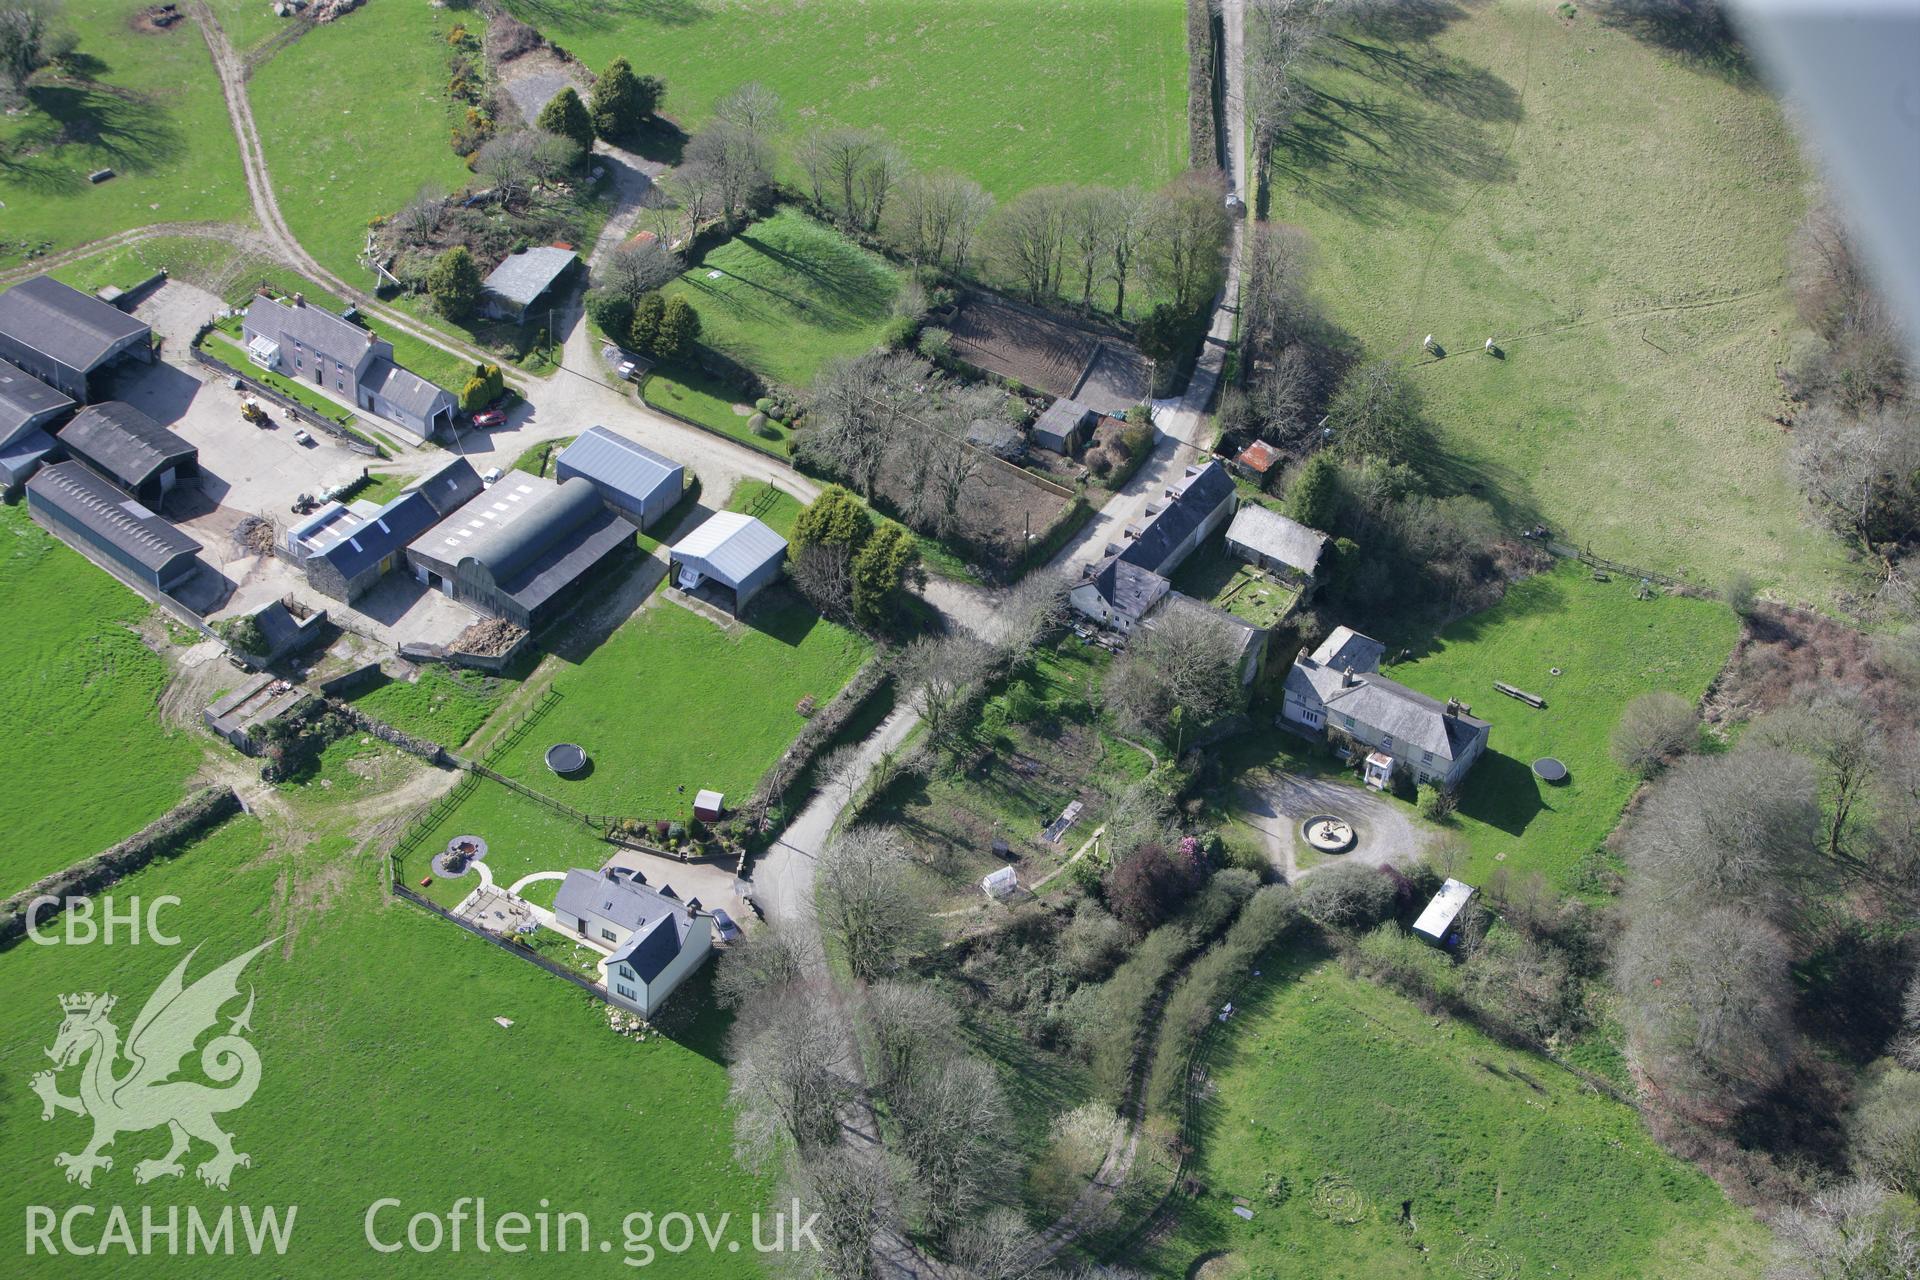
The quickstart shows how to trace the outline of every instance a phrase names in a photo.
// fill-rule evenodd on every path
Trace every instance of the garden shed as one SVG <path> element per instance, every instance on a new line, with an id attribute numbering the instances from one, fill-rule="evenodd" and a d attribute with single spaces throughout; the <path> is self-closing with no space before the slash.
<path id="1" fill-rule="evenodd" d="M 1052 404 L 1033 425 L 1030 436 L 1035 445 L 1069 456 L 1076 454 L 1086 441 L 1096 416 L 1093 410 L 1073 400 L 1063 397 Z"/>
<path id="2" fill-rule="evenodd" d="M 717 512 L 670 550 L 671 580 L 681 590 L 713 600 L 736 616 L 742 615 L 755 595 L 779 578 L 788 543 L 759 519 L 737 512 Z"/>

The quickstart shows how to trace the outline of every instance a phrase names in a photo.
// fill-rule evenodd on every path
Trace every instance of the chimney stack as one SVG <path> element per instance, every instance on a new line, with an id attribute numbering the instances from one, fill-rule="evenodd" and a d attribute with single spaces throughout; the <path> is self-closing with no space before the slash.
<path id="1" fill-rule="evenodd" d="M 293 296 L 292 302 L 295 307 L 303 307 L 306 305 L 303 293 L 296 290 Z"/>

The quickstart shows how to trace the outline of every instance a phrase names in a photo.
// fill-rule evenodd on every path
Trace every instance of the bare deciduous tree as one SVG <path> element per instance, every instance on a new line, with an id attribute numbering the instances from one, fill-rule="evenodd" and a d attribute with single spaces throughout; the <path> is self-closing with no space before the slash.
<path id="1" fill-rule="evenodd" d="M 1248 239 L 1243 272 L 1241 324 L 1242 342 L 1256 352 L 1273 354 L 1286 344 L 1305 310 L 1305 283 L 1310 263 L 1310 244 L 1304 232 L 1295 227 L 1262 223 L 1255 227 Z"/>
<path id="2" fill-rule="evenodd" d="M 1722 756 L 1688 759 L 1673 769 L 1648 798 L 1625 832 L 1625 853 L 1635 875 L 1635 898 L 1646 906 L 1680 914 L 1725 904 L 1783 921 L 1793 911 L 1797 889 L 1813 871 L 1821 815 L 1814 769 L 1803 756 L 1770 748 L 1743 748 Z"/>
<path id="3" fill-rule="evenodd" d="M 940 638 L 922 637 L 907 647 L 899 658 L 896 679 L 927 728 L 929 743 L 939 750 L 949 750 L 966 728 L 964 711 L 990 668 L 992 654 L 986 644 L 967 632 Z"/>
<path id="4" fill-rule="evenodd" d="M 911 174 L 901 183 L 899 193 L 892 206 L 893 237 L 918 261 L 938 265 L 957 272 L 965 269 L 977 232 L 994 209 L 993 197 L 972 180 L 948 171 Z"/>
<path id="5" fill-rule="evenodd" d="M 1915 484 L 1916 471 L 1920 471 L 1920 418 L 1904 403 L 1872 407 L 1855 416 L 1836 403 L 1820 403 L 1803 410 L 1795 419 L 1787 461 L 1797 484 L 1809 495 L 1836 531 L 1869 547 L 1909 537 L 1920 518 L 1920 487 Z"/>
<path id="6" fill-rule="evenodd" d="M 852 1091 L 845 1072 L 849 1052 L 842 1023 L 829 994 L 819 988 L 789 985 L 756 995 L 735 1022 L 729 1043 L 731 1099 L 737 1110 L 737 1144 L 742 1160 L 757 1167 L 786 1140 L 805 1153 L 834 1146 L 839 1139 L 839 1110 Z"/>
<path id="7" fill-rule="evenodd" d="M 816 953 L 810 938 L 803 932 L 768 921 L 746 933 L 723 952 L 715 969 L 714 992 L 721 1005 L 739 1009 L 761 996 L 803 981 Z"/>
<path id="8" fill-rule="evenodd" d="M 913 869 L 895 833 L 887 828 L 857 827 L 833 840 L 820 855 L 813 892 L 816 911 L 823 933 L 837 943 L 854 976 L 871 982 L 894 972 L 907 954 L 921 943 L 926 926 L 925 905 L 915 881 Z"/>
<path id="9" fill-rule="evenodd" d="M 1920 1072 L 1883 1064 L 1870 1073 L 1857 1098 L 1848 1126 L 1853 1166 L 1873 1177 L 1879 1184 L 1909 1195 L 1920 1193 Z"/>
<path id="10" fill-rule="evenodd" d="M 1081 307 L 1091 309 L 1094 290 L 1105 278 L 1108 259 L 1108 247 L 1118 194 L 1110 188 L 1094 185 L 1073 189 L 1064 202 L 1063 218 L 1066 237 L 1072 261 L 1081 284 Z"/>
<path id="11" fill-rule="evenodd" d="M 842 128 L 812 133 L 802 140 L 798 155 L 815 204 L 834 213 L 843 225 L 871 231 L 879 226 L 894 186 L 906 173 L 904 161 L 883 135 L 874 130 Z"/>
<path id="12" fill-rule="evenodd" d="M 414 197 L 394 216 L 394 225 L 407 245 L 429 245 L 445 213 L 447 201 L 446 193 L 430 185 L 421 187 Z"/>
<path id="13" fill-rule="evenodd" d="M 684 268 L 679 256 L 656 239 L 649 242 L 617 248 L 599 269 L 598 285 L 635 303 L 646 294 L 662 288 L 678 276 Z"/>
<path id="14" fill-rule="evenodd" d="M 921 1069 L 893 1111 L 901 1134 L 901 1152 L 912 1167 L 927 1223 L 937 1232 L 966 1219 L 992 1200 L 1014 1169 L 1010 1156 L 1012 1121 L 1004 1093 L 994 1069 L 980 1059 L 962 1056 Z"/>
<path id="15" fill-rule="evenodd" d="M 798 447 L 803 457 L 830 473 L 843 477 L 859 493 L 871 496 L 888 453 L 903 436 L 917 425 L 913 420 L 925 403 L 925 387 L 934 375 L 931 366 L 921 359 L 901 353 L 876 352 L 827 364 L 813 384 L 807 430 L 800 437 Z"/>
<path id="16" fill-rule="evenodd" d="M 1001 649 L 1017 662 L 1025 659 L 1041 642 L 1064 624 L 1068 616 L 1068 593 L 1071 585 L 1062 577 L 1043 568 L 1024 577 L 1003 595 L 995 611 L 995 618 L 999 625 L 995 638 Z"/>
<path id="17" fill-rule="evenodd" d="M 1224 205 L 1225 183 L 1218 171 L 1188 171 L 1157 192 L 1152 203 L 1152 233 L 1149 242 L 1150 268 L 1162 288 L 1183 311 L 1200 307 L 1217 287 L 1224 271 L 1224 254 L 1232 223 Z"/>
<path id="18" fill-rule="evenodd" d="M 1631 1046 L 1642 1070 L 1676 1106 L 1700 1119 L 1719 1122 L 1778 1083 L 1791 1057 L 1793 1042 L 1788 948 L 1784 937 L 1763 917 L 1732 906 L 1711 906 L 1676 914 L 1643 904 L 1636 912 L 1619 945 L 1615 971 Z"/>
<path id="19" fill-rule="evenodd" d="M 1133 632 L 1125 654 L 1109 675 L 1105 688 L 1107 704 L 1122 724 L 1163 738 L 1180 751 L 1186 728 L 1203 727 L 1240 706 L 1244 697 L 1240 677 L 1241 633 L 1233 624 L 1197 607 L 1178 607 L 1176 601 Z"/>
<path id="20" fill-rule="evenodd" d="M 802 1275 L 818 1275 L 837 1280 L 867 1280 L 875 1274 L 873 1245 L 889 1218 L 890 1199 L 886 1165 L 841 1145 L 801 1161 L 792 1172 L 792 1191 L 807 1214 L 818 1214 L 814 1229 L 820 1250 L 795 1250 L 786 1256 Z"/>
<path id="21" fill-rule="evenodd" d="M 1752 730 L 1754 743 L 1802 754 L 1813 761 L 1819 773 L 1819 791 L 1824 801 L 1825 847 L 1829 858 L 1839 858 L 1860 823 L 1860 811 L 1873 787 L 1884 744 L 1874 714 L 1857 690 L 1843 688 L 1808 695 L 1762 719 Z"/>
<path id="22" fill-rule="evenodd" d="M 779 131 L 782 102 L 776 91 L 757 81 L 750 81 L 717 102 L 714 111 L 715 118 L 743 131 L 757 139 L 765 139 Z"/>
<path id="23" fill-rule="evenodd" d="M 929 985 L 889 981 L 875 984 L 867 990 L 864 1006 L 865 1019 L 873 1037 L 878 1068 L 874 1081 L 876 1094 L 893 1106 L 905 1097 L 918 1072 L 932 1062 L 944 1062 L 959 1042 L 959 1016 L 953 1005 Z"/>
<path id="24" fill-rule="evenodd" d="M 476 156 L 474 171 L 489 183 L 502 202 L 510 205 L 526 194 L 537 177 L 540 165 L 536 152 L 538 140 L 532 130 L 524 129 L 496 135 L 483 144 Z"/>
<path id="25" fill-rule="evenodd" d="M 1670 759 L 1691 750 L 1699 740 L 1699 723 L 1694 708 L 1684 698 L 1670 692 L 1651 692 L 1637 697 L 1626 706 L 1610 738 L 1610 751 L 1614 760 L 1623 768 L 1642 777 L 1650 777 Z"/>
<path id="26" fill-rule="evenodd" d="M 1071 188 L 1055 186 L 1028 189 L 1001 207 L 989 229 L 995 255 L 1003 270 L 1031 300 L 1040 301 L 1059 293 L 1068 241 L 1067 214 L 1074 194 Z"/>
<path id="27" fill-rule="evenodd" d="M 1021 1214 L 1009 1208 L 995 1208 L 976 1221 L 961 1227 L 952 1234 L 951 1250 L 954 1260 L 972 1280 L 1028 1280 L 1049 1274 L 1049 1256 Z"/>
<path id="28" fill-rule="evenodd" d="M 1141 250 L 1149 241 L 1153 228 L 1152 204 L 1146 193 L 1139 188 L 1130 186 L 1116 193 L 1107 224 L 1108 275 L 1116 287 L 1115 316 L 1124 316 L 1127 288 L 1139 274 Z"/>
<path id="29" fill-rule="evenodd" d="M 720 120 L 694 136 L 686 147 L 684 165 L 697 168 L 711 175 L 714 195 L 723 221 L 730 226 L 753 209 L 771 187 L 773 180 L 773 159 L 771 147 L 760 135 L 744 127 Z"/>
<path id="30" fill-rule="evenodd" d="M 1806 1205 L 1785 1211 L 1776 1221 L 1774 1254 L 1765 1280 L 1909 1280 L 1920 1272 L 1920 1225 L 1912 1209 L 1869 1181 L 1857 1181 L 1814 1192 Z"/>

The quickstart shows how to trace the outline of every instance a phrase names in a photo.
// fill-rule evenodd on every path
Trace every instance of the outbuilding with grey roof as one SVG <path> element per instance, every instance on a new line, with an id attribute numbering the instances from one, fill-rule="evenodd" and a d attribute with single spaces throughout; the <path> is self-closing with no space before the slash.
<path id="1" fill-rule="evenodd" d="M 147 324 L 109 304 L 44 275 L 25 280 L 0 293 L 0 357 L 81 403 L 93 400 L 102 389 L 101 377 L 124 359 L 152 363 L 151 331 Z"/>
<path id="2" fill-rule="evenodd" d="M 119 401 L 111 401 L 86 407 L 59 432 L 58 441 L 70 453 L 146 505 L 157 507 L 179 480 L 200 474 L 197 448 L 132 405 Z"/>
<path id="3" fill-rule="evenodd" d="M 591 427 L 560 452 L 555 461 L 555 476 L 561 483 L 578 476 L 590 482 L 608 507 L 645 529 L 673 508 L 684 492 L 684 466 L 601 425 Z"/>
<path id="4" fill-rule="evenodd" d="M 524 323 L 529 312 L 567 277 L 577 260 L 575 251 L 557 246 L 536 246 L 508 256 L 499 263 L 483 282 L 483 308 L 489 316 Z"/>
<path id="5" fill-rule="evenodd" d="M 27 482 L 27 500 L 30 516 L 84 556 L 146 594 L 172 593 L 199 569 L 201 544 L 81 463 L 70 460 L 43 468 Z"/>
<path id="6" fill-rule="evenodd" d="M 737 512 L 724 511 L 715 513 L 669 550 L 671 582 L 680 589 L 712 601 L 737 616 L 743 615 L 754 597 L 779 579 L 788 543 L 759 519 Z"/>

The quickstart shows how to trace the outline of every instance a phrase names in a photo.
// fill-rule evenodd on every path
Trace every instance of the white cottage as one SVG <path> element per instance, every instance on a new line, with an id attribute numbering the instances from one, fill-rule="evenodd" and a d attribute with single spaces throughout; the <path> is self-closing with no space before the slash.
<path id="1" fill-rule="evenodd" d="M 670 886 L 650 888 L 632 871 L 611 867 L 601 873 L 577 868 L 569 871 L 555 899 L 554 916 L 557 924 L 599 949 L 610 950 L 606 963 L 606 988 L 613 1003 L 650 1018 L 670 995 L 706 958 L 712 949 L 712 919 L 675 897 Z"/>

